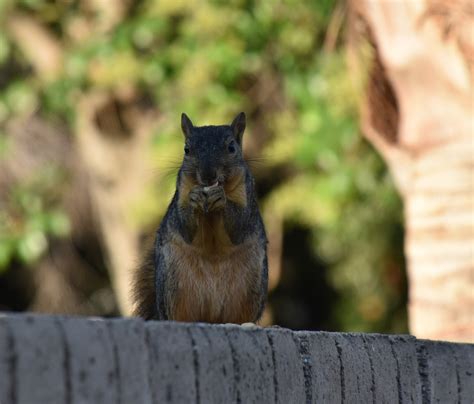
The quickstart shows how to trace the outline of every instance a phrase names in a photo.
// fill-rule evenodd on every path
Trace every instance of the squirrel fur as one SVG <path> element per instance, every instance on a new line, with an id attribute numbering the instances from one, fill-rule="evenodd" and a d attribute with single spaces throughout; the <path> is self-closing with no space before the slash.
<path id="1" fill-rule="evenodd" d="M 147 319 L 219 323 L 234 323 L 255 322 L 260 318 L 266 301 L 268 277 L 265 228 L 257 205 L 253 177 L 242 155 L 242 137 L 246 124 L 245 114 L 241 113 L 228 125 L 195 127 L 183 112 L 180 123 L 185 137 L 185 154 L 178 174 L 176 191 L 165 215 L 157 231 L 154 245 L 135 274 L 133 288 L 135 315 Z"/>

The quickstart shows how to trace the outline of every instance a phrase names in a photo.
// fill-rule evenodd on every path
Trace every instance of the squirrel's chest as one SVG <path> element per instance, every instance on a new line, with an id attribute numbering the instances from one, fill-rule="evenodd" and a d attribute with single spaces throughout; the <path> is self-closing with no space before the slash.
<path id="1" fill-rule="evenodd" d="M 170 241 L 164 248 L 167 271 L 167 301 L 168 315 L 170 319 L 181 321 L 228 322 L 239 323 L 253 321 L 258 311 L 258 298 L 260 291 L 264 255 L 256 239 L 251 239 L 241 245 L 228 247 L 223 254 L 211 254 L 199 247 L 175 239 Z"/>

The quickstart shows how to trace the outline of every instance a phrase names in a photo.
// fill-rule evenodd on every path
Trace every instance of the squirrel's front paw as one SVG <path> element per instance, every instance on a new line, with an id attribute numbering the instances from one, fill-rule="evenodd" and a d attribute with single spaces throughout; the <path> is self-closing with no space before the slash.
<path id="1" fill-rule="evenodd" d="M 223 186 L 214 186 L 203 190 L 204 194 L 207 199 L 204 208 L 205 213 L 217 210 L 224 207 L 226 202 L 226 198 Z"/>
<path id="2" fill-rule="evenodd" d="M 196 186 L 190 191 L 189 196 L 189 203 L 192 208 L 196 210 L 200 210 L 204 212 L 205 211 L 205 207 L 207 203 L 207 197 L 203 190 L 203 188 L 199 186 Z"/>

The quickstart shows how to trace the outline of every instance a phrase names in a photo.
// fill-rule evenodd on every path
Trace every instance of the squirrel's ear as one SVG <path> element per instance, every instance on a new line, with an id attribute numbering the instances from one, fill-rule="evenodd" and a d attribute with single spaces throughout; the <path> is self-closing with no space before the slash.
<path id="1" fill-rule="evenodd" d="M 193 123 L 185 113 L 182 113 L 181 118 L 181 126 L 183 133 L 186 136 L 184 137 L 188 137 L 192 134 L 191 133 L 193 127 Z"/>
<path id="2" fill-rule="evenodd" d="M 234 119 L 231 125 L 233 132 L 238 144 L 241 145 L 242 138 L 246 125 L 246 117 L 244 112 L 240 112 Z"/>

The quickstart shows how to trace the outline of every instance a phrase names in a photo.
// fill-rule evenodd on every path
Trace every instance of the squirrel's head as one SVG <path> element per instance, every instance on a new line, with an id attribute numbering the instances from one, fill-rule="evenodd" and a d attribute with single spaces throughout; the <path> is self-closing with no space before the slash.
<path id="1" fill-rule="evenodd" d="M 185 137 L 184 156 L 182 168 L 183 174 L 190 176 L 199 184 L 205 186 L 213 186 L 217 181 L 220 185 L 233 176 L 241 173 L 243 168 L 242 139 L 246 124 L 246 115 L 242 112 L 236 116 L 236 117 L 230 125 L 209 126 L 195 127 L 187 115 L 183 113 L 181 119 L 181 125 L 183 133 Z"/>

